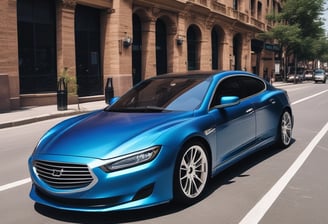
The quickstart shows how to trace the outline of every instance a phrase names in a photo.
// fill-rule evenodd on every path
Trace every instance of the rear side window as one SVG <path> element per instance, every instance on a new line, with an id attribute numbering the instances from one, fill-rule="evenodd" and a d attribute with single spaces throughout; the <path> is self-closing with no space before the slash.
<path id="1" fill-rule="evenodd" d="M 245 98 L 256 94 L 261 92 L 265 90 L 265 85 L 263 81 L 259 79 L 245 76 L 246 77 L 240 77 L 241 85 L 243 89 L 242 92 L 242 97 L 239 98 Z"/>

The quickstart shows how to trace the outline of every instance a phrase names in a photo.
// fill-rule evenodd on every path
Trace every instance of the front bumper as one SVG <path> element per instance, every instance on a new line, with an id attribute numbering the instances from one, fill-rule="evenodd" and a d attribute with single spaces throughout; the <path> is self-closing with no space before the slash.
<path id="1" fill-rule="evenodd" d="M 31 199 L 38 203 L 59 209 L 75 211 L 96 212 L 104 212 L 109 211 L 134 209 L 152 206 L 170 201 L 173 197 L 173 192 L 172 190 L 173 182 L 174 162 L 165 158 L 173 158 L 161 155 L 160 154 L 165 154 L 165 150 L 161 150 L 159 155 L 151 162 L 134 167 L 114 172 L 106 173 L 99 167 L 92 165 L 100 162 L 90 158 L 82 158 L 48 155 L 40 155 L 36 158 L 32 156 L 29 160 L 29 169 L 33 183 L 30 194 Z M 79 163 L 88 165 L 91 173 L 95 176 L 96 180 L 90 188 L 78 189 L 57 189 L 53 188 L 43 181 L 38 175 L 33 165 L 34 159 L 45 161 L 52 161 L 69 163 L 79 161 Z"/>
<path id="2" fill-rule="evenodd" d="M 326 78 L 323 76 L 315 76 L 314 79 L 314 81 L 319 81 L 324 82 Z"/>

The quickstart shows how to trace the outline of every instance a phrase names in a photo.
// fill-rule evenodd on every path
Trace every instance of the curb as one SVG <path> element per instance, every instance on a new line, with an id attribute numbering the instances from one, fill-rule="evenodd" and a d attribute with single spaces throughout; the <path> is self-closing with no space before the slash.
<path id="1" fill-rule="evenodd" d="M 83 110 L 79 111 L 75 111 L 58 113 L 50 114 L 46 114 L 33 117 L 16 120 L 3 123 L 0 123 L 0 129 L 12 127 L 29 124 L 32 123 L 47 120 L 55 118 L 63 117 L 67 116 L 76 115 L 84 113 L 90 112 L 92 111 L 86 110 Z"/>

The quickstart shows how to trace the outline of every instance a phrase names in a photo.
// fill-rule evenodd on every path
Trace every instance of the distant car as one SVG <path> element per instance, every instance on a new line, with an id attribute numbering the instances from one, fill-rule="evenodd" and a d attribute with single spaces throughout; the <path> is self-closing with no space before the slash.
<path id="1" fill-rule="evenodd" d="M 287 82 L 294 82 L 298 83 L 303 81 L 304 77 L 303 79 L 303 74 L 298 74 L 294 75 L 296 74 L 292 72 L 290 73 L 288 73 L 287 76 Z"/>
<path id="2" fill-rule="evenodd" d="M 305 70 L 304 73 L 304 80 L 313 80 L 313 70 Z"/>
<path id="3" fill-rule="evenodd" d="M 198 200 L 204 194 L 210 178 L 229 166 L 256 151 L 273 144 L 284 148 L 289 146 L 292 140 L 293 118 L 292 111 L 286 91 L 276 88 L 257 76 L 243 71 L 195 72 L 157 76 L 141 82 L 120 98 L 111 100 L 113 104 L 104 109 L 81 115 L 61 122 L 44 134 L 38 143 L 28 161 L 32 184 L 30 197 L 38 203 L 63 210 L 100 212 L 143 208 L 156 205 L 174 200 L 180 203 L 190 204 Z"/>
<path id="4" fill-rule="evenodd" d="M 316 84 L 318 82 L 326 83 L 326 80 L 327 78 L 324 70 L 320 69 L 318 69 L 314 71 L 314 75 L 313 78 Z"/>

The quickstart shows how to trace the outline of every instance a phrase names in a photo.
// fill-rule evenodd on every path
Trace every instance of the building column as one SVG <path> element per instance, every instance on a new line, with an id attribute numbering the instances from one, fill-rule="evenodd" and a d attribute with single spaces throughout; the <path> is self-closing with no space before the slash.
<path id="1" fill-rule="evenodd" d="M 156 76 L 156 20 L 154 19 L 150 19 L 150 20 L 143 23 L 143 29 L 142 44 L 143 42 L 142 50 L 143 56 L 142 63 L 143 75 L 144 75 L 143 79 L 146 79 L 151 77 Z"/>
<path id="2" fill-rule="evenodd" d="M 168 31 L 167 36 L 167 70 L 168 74 L 170 72 L 177 71 L 177 69 L 175 69 L 176 64 L 175 60 L 179 58 L 178 48 L 179 50 L 181 46 L 182 45 L 178 45 L 177 42 L 177 24 L 169 24 L 171 25 L 167 26 Z"/>
<path id="3" fill-rule="evenodd" d="M 0 86 L 3 92 L 1 92 L 0 108 L 4 111 L 14 109 L 18 109 L 20 106 L 20 91 L 19 87 L 18 54 L 17 15 L 17 0 L 8 0 L 6 1 L 1 1 L 0 6 L 0 50 L 0 64 L 1 72 L 2 77 L 0 81 Z"/>
<path id="4" fill-rule="evenodd" d="M 245 33 L 243 36 L 243 41 L 242 58 L 242 69 L 247 71 L 251 72 L 252 68 L 251 70 L 251 34 L 249 33 Z"/>
<path id="5" fill-rule="evenodd" d="M 211 27 L 204 26 L 206 27 L 203 29 L 201 29 L 202 35 L 201 33 L 202 37 L 200 44 L 200 70 L 211 70 L 212 68 L 212 55 L 211 36 Z"/>
<path id="6" fill-rule="evenodd" d="M 175 44 L 173 56 L 173 71 L 179 72 L 182 71 L 186 71 L 187 69 L 187 42 L 186 25 L 185 14 L 181 13 L 179 15 L 178 13 L 177 30 L 176 35 L 174 40 Z"/>
<path id="7" fill-rule="evenodd" d="M 132 87 L 132 45 L 124 46 L 123 41 L 126 39 L 131 38 L 133 34 L 132 13 L 132 1 L 113 0 L 113 8 L 104 12 L 102 18 L 102 34 L 103 62 L 103 75 L 105 85 L 108 78 L 112 78 L 113 80 L 114 96 L 120 96 Z"/>
<path id="8" fill-rule="evenodd" d="M 224 38 L 221 44 L 222 50 L 222 58 L 223 56 L 222 63 L 222 70 L 229 70 L 233 69 L 234 62 L 233 59 L 233 30 L 229 29 L 224 29 L 224 34 L 225 32 Z"/>
<path id="9" fill-rule="evenodd" d="M 61 74 L 67 67 L 69 75 L 76 76 L 75 40 L 75 12 L 76 0 L 62 0 L 57 7 L 57 75 Z"/>

